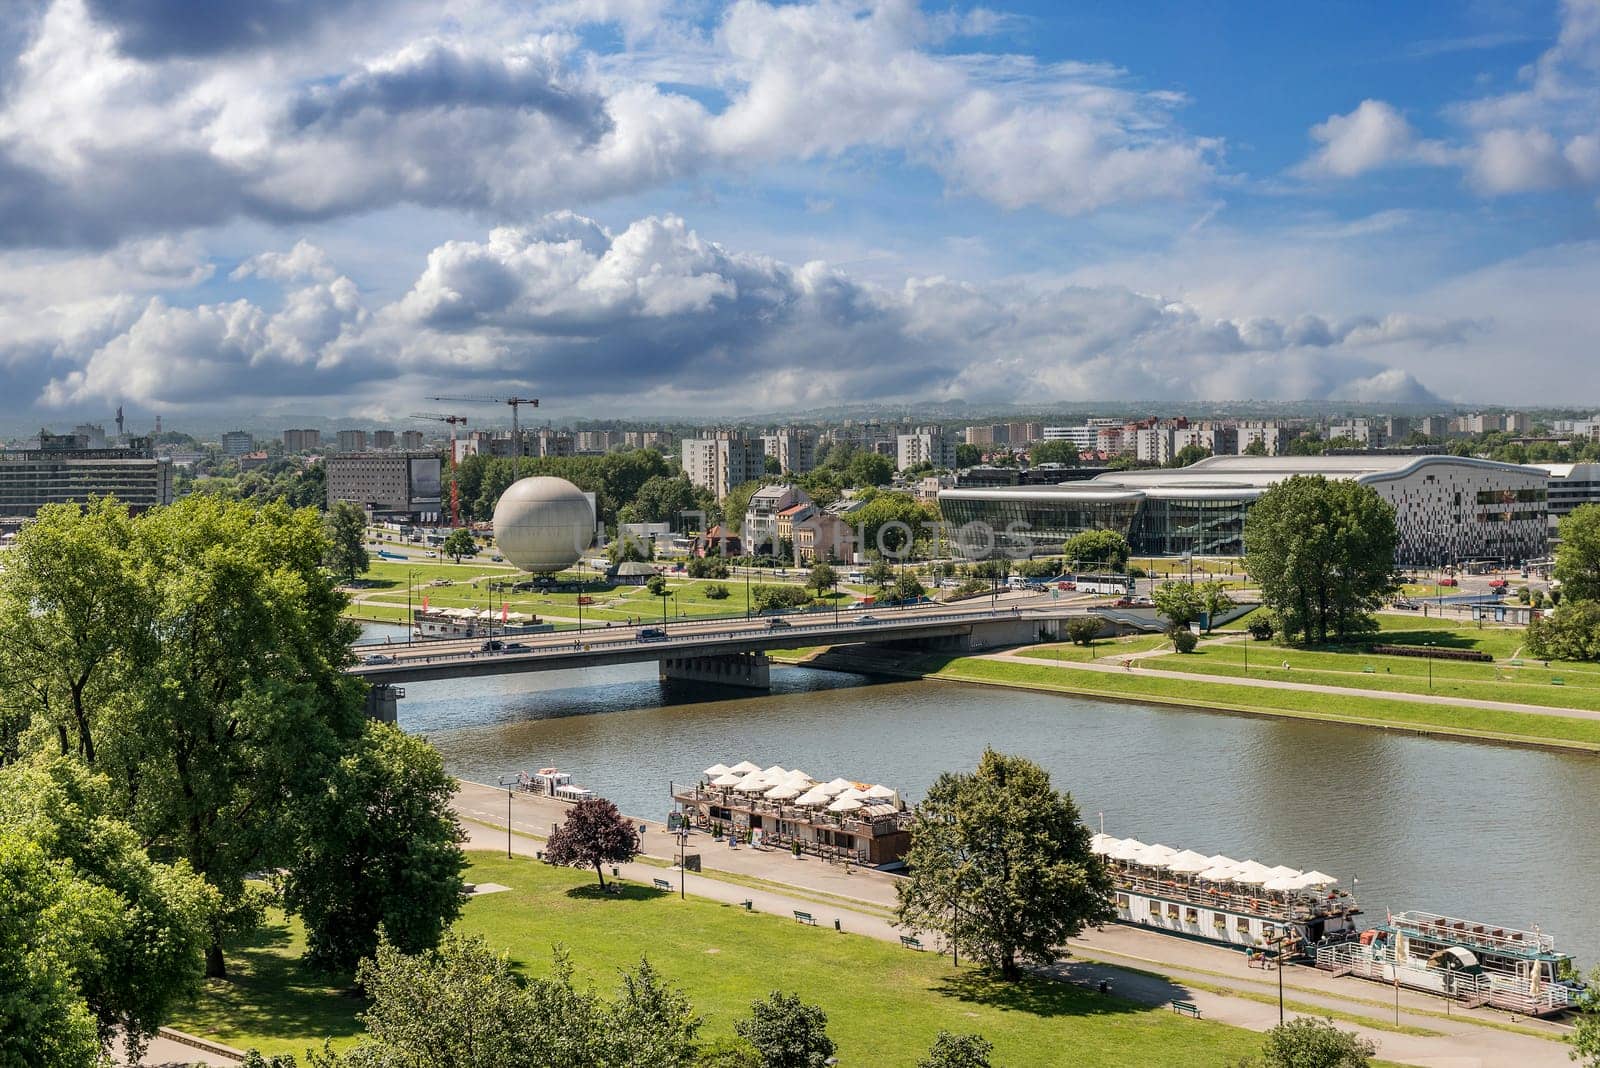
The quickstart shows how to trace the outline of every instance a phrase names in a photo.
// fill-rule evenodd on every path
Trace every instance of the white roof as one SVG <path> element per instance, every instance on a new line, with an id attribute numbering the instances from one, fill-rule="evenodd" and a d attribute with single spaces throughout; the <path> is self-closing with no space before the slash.
<path id="1" fill-rule="evenodd" d="M 730 769 L 725 765 L 719 762 L 705 769 L 702 774 L 706 777 L 713 779 L 723 775 L 727 774 Z"/>

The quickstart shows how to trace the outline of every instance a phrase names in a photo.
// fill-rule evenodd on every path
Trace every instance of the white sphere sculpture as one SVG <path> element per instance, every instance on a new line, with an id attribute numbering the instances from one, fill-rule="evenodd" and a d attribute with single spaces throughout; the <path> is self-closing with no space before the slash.
<path id="1" fill-rule="evenodd" d="M 539 573 L 555 572 L 571 566 L 591 543 L 595 527 L 595 514 L 589 500 L 572 482 L 556 477 L 537 476 L 521 479 L 508 488 L 496 504 L 493 520 L 496 545 L 505 558 L 524 571 Z"/>

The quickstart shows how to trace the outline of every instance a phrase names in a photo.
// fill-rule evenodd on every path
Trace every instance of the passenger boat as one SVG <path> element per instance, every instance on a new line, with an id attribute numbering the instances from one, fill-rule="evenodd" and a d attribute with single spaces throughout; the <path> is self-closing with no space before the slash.
<path id="1" fill-rule="evenodd" d="M 1572 1009 L 1582 989 L 1570 954 L 1557 953 L 1553 937 L 1538 930 L 1525 931 L 1416 911 L 1388 915 L 1386 922 L 1362 932 L 1358 941 L 1317 947 L 1315 965 L 1336 975 L 1347 974 L 1451 997 L 1472 1006 L 1487 1005 L 1530 1016 L 1549 1016 Z"/>
<path id="2" fill-rule="evenodd" d="M 538 616 L 521 613 L 463 608 L 414 609 L 413 616 L 413 634 L 414 638 L 439 640 L 487 637 L 500 638 L 554 632 L 555 626 L 541 620 Z"/>
<path id="3" fill-rule="evenodd" d="M 1119 922 L 1210 942 L 1253 950 L 1271 950 L 1294 956 L 1304 955 L 1310 945 L 1353 938 L 1359 907 L 1350 892 L 1334 888 L 1339 880 L 1323 873 L 1244 861 L 1098 834 L 1091 839 L 1091 848 L 1105 859 L 1113 877 L 1115 909 Z"/>
<path id="4" fill-rule="evenodd" d="M 573 784 L 571 774 L 554 767 L 545 767 L 532 774 L 525 771 L 518 773 L 517 784 L 519 788 L 534 794 L 572 803 L 592 799 L 597 796 L 593 791 Z"/>

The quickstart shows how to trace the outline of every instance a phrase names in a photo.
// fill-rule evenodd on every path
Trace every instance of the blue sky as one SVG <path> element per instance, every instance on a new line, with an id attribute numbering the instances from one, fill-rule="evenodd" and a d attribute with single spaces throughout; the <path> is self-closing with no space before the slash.
<path id="1" fill-rule="evenodd" d="M 1588 373 L 1600 260 L 1600 3 L 1005 5 L 674 0 L 461 0 L 447 9 L 417 0 L 238 0 L 199 19 L 186 0 L 21 0 L 24 16 L 0 31 L 0 417 L 60 421 L 125 405 L 142 414 L 326 412 L 392 419 L 437 392 L 537 391 L 551 416 L 663 413 L 706 417 L 857 401 L 961 400 L 1035 406 L 1049 401 L 1251 399 L 1600 405 Z"/>

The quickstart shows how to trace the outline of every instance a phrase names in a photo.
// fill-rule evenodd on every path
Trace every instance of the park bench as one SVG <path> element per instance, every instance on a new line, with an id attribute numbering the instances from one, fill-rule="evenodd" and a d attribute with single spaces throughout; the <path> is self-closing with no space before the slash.
<path id="1" fill-rule="evenodd" d="M 1560 686 L 1564 685 L 1564 679 L 1561 677 L 1552 677 L 1550 681 L 1552 685 Z"/>
<path id="2" fill-rule="evenodd" d="M 816 926 L 814 918 L 809 912 L 794 910 L 793 915 L 796 922 Z"/>
<path id="3" fill-rule="evenodd" d="M 1195 1019 L 1201 1019 L 1201 1012 L 1199 1008 L 1195 1003 L 1186 1001 L 1173 1001 L 1170 1006 L 1174 1012 L 1185 1014 L 1190 1016 Z"/>
<path id="4" fill-rule="evenodd" d="M 672 888 L 670 883 L 666 880 L 659 878 L 653 878 L 654 887 L 663 891 L 670 892 Z"/>
<path id="5" fill-rule="evenodd" d="M 901 945 L 906 948 L 920 951 L 925 948 L 918 938 L 911 936 L 903 936 L 900 937 Z"/>
<path id="6" fill-rule="evenodd" d="M 1367 665 L 1363 667 L 1363 673 L 1375 674 L 1375 669 L 1372 665 Z"/>

